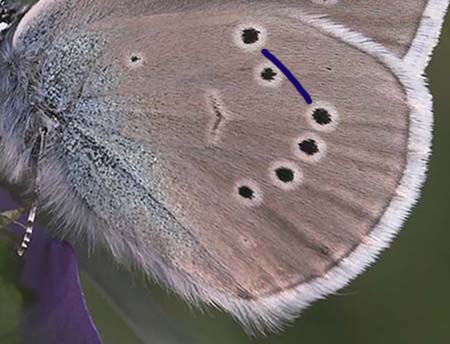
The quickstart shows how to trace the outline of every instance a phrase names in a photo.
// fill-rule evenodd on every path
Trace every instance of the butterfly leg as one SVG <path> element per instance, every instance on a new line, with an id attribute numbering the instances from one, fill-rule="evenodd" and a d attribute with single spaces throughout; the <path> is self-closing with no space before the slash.
<path id="1" fill-rule="evenodd" d="M 32 204 L 29 213 L 25 229 L 25 233 L 20 246 L 17 252 L 18 256 L 23 256 L 27 249 L 30 242 L 36 217 L 37 210 L 38 204 L 37 196 L 40 190 L 40 175 L 41 177 L 40 169 L 40 165 L 42 160 L 43 154 L 45 148 L 45 144 L 47 133 L 47 128 L 40 128 L 39 138 L 39 142 L 37 155 L 36 176 L 34 191 L 35 199 Z"/>

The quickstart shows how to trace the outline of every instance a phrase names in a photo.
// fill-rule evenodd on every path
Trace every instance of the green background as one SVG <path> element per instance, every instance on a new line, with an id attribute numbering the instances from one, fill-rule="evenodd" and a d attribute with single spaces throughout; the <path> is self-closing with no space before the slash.
<path id="1" fill-rule="evenodd" d="M 105 343 L 141 343 L 137 334 L 143 329 L 155 328 L 151 336 L 146 335 L 149 343 L 254 343 L 271 344 L 372 343 L 409 343 L 450 343 L 450 153 L 450 25 L 450 21 L 447 21 L 442 38 L 428 71 L 431 89 L 435 99 L 435 132 L 433 153 L 429 175 L 421 201 L 412 214 L 400 236 L 371 269 L 337 294 L 315 304 L 304 312 L 300 319 L 282 333 L 265 339 L 250 339 L 228 316 L 210 309 L 204 314 L 192 309 L 172 295 L 152 285 L 150 293 L 152 301 L 137 321 L 107 301 L 110 297 L 85 273 L 81 274 L 89 307 Z M 21 296 L 14 283 L 16 260 L 5 252 L 0 244 L 0 343 L 14 343 L 13 336 L 20 312 Z M 138 295 L 125 284 L 123 288 L 123 297 Z M 140 288 L 133 284 L 130 288 Z"/>

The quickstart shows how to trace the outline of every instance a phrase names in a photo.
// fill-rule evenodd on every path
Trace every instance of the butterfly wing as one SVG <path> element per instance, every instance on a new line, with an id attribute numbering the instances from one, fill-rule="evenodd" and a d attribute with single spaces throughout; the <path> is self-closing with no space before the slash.
<path id="1" fill-rule="evenodd" d="M 98 219 L 99 229 L 84 228 L 90 235 L 104 240 L 120 261 L 128 256 L 143 269 L 191 300 L 199 299 L 223 307 L 245 324 L 260 331 L 278 326 L 281 320 L 290 319 L 311 302 L 342 287 L 370 264 L 397 232 L 416 198 L 424 178 L 431 137 L 431 99 L 422 81 L 410 73 L 407 66 L 380 45 L 300 10 L 289 14 L 277 6 L 240 2 L 211 7 L 206 4 L 179 6 L 180 2 L 150 3 L 121 1 L 108 3 L 90 2 L 67 17 L 69 1 L 43 1 L 16 35 L 17 53 L 32 47 L 43 54 L 38 64 L 43 103 L 61 120 L 60 131 L 51 138 L 54 149 L 45 170 L 61 170 L 62 186 L 88 215 Z M 282 67 L 268 56 L 277 57 L 303 85 L 313 98 L 311 105 Z M 54 194 L 50 173 L 44 175 L 46 199 L 70 200 Z M 32 26 L 47 25 L 59 11 L 63 16 L 52 23 L 50 34 L 40 35 Z M 82 18 L 83 26 L 75 24 Z"/>
<path id="2" fill-rule="evenodd" d="M 83 21 L 93 20 L 107 16 L 140 15 L 170 12 L 193 11 L 191 10 L 225 8 L 230 5 L 241 6 L 252 4 L 257 4 L 268 13 L 285 8 L 290 12 L 298 10 L 317 16 L 328 19 L 353 31 L 358 32 L 383 45 L 399 57 L 403 57 L 412 49 L 416 58 L 423 58 L 431 52 L 426 49 L 430 41 L 436 41 L 448 4 L 447 0 L 417 0 L 405 2 L 384 0 L 378 1 L 328 0 L 285 0 L 277 1 L 275 7 L 273 1 L 249 0 L 196 0 L 188 1 L 170 0 L 134 1 L 121 0 L 117 1 L 107 0 L 102 2 L 81 0 L 75 3 L 59 0 L 40 0 L 20 28 L 19 32 L 30 24 L 37 13 L 41 16 L 45 16 L 46 7 L 51 7 L 53 13 L 60 12 L 56 16 L 47 14 L 46 22 L 67 27 L 66 15 L 59 15 L 71 10 L 73 19 Z M 84 7 L 84 11 L 74 10 Z"/>
<path id="3" fill-rule="evenodd" d="M 431 52 L 437 42 L 448 6 L 448 1 L 435 0 L 395 1 L 365 1 L 343 0 L 307 0 L 305 4 L 305 10 L 310 14 L 327 18 L 330 22 L 359 33 L 388 49 L 394 55 L 405 60 L 411 71 L 420 75 L 427 66 Z M 334 27 L 330 31 L 335 32 L 339 31 L 339 27 Z M 294 11 L 289 15 L 296 15 Z M 323 22 L 323 26 L 328 25 Z"/>
<path id="4" fill-rule="evenodd" d="M 432 1 L 422 0 L 405 2 L 387 1 L 364 1 L 342 0 L 333 1 L 325 0 L 312 0 L 307 2 L 311 8 L 311 13 L 321 14 L 325 13 L 333 22 L 340 24 L 354 31 L 359 32 L 381 44 L 386 47 L 399 57 L 404 56 L 409 49 L 421 23 L 422 17 L 429 3 L 437 3 L 440 1 Z"/>

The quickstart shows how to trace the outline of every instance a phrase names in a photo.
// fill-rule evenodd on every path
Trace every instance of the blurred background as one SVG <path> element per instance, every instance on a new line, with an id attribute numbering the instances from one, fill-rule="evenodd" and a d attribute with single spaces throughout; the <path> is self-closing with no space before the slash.
<path id="1" fill-rule="evenodd" d="M 88 271 L 82 272 L 82 280 L 89 309 L 105 343 L 117 344 L 128 343 L 142 343 L 138 336 L 149 338 L 149 343 L 242 344 L 250 343 L 273 344 L 305 343 L 312 344 L 332 343 L 401 344 L 423 343 L 438 344 L 450 343 L 450 101 L 450 21 L 447 20 L 443 35 L 428 71 L 431 89 L 435 99 L 435 133 L 433 155 L 428 179 L 421 201 L 412 214 L 400 236 L 372 268 L 336 295 L 316 303 L 304 312 L 302 316 L 282 333 L 265 339 L 250 339 L 235 322 L 226 315 L 210 309 L 203 314 L 196 309 L 192 309 L 173 295 L 155 286 L 151 286 L 149 291 L 145 291 L 138 281 L 129 282 L 128 278 L 117 273 L 111 282 L 108 270 L 98 266 L 86 265 Z M 2 266 L 2 248 L 0 244 L 0 342 L 5 344 L 6 333 L 18 325 L 20 297 L 5 283 L 16 275 L 15 268 Z M 104 281 L 109 279 L 111 283 L 106 287 Z M 132 301 L 122 301 L 129 296 Z"/>

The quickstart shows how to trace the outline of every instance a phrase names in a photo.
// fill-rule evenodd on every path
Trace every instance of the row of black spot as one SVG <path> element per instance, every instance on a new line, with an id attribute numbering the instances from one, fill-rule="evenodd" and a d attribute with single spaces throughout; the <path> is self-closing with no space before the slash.
<path id="1" fill-rule="evenodd" d="M 307 138 L 298 143 L 298 147 L 301 152 L 307 156 L 311 157 L 321 152 L 317 141 L 313 138 Z M 295 182 L 296 177 L 296 171 L 286 166 L 276 167 L 274 172 L 277 179 L 282 183 L 288 184 Z M 317 107 L 312 114 L 312 119 L 320 126 L 326 126 L 331 124 L 333 120 L 332 116 L 328 110 L 322 107 Z M 261 31 L 253 27 L 250 27 L 242 30 L 241 37 L 243 44 L 248 45 L 256 44 L 260 39 Z M 247 185 L 238 185 L 238 193 L 240 196 L 248 201 L 255 200 L 257 195 L 251 186 Z M 276 80 L 277 73 L 273 68 L 265 67 L 261 72 L 261 78 L 266 81 L 270 82 Z"/>
<path id="2" fill-rule="evenodd" d="M 318 143 L 314 138 L 306 138 L 299 142 L 298 143 L 298 147 L 301 152 L 307 156 L 311 157 L 317 154 L 321 153 Z M 295 171 L 288 167 L 281 166 L 274 170 L 275 174 L 279 181 L 286 184 L 295 182 L 296 175 Z M 320 125 L 327 125 L 331 124 L 332 120 L 331 114 L 326 109 L 322 108 L 316 108 L 313 113 L 312 116 L 315 122 Z M 243 198 L 249 200 L 254 200 L 256 197 L 255 192 L 250 186 L 246 185 L 242 185 L 238 187 L 239 195 Z"/>
<path id="3" fill-rule="evenodd" d="M 241 35 L 241 39 L 243 44 L 249 46 L 257 44 L 260 40 L 261 31 L 256 28 L 252 27 L 248 27 L 250 28 L 243 29 Z M 261 78 L 267 82 L 271 82 L 275 81 L 278 74 L 273 68 L 269 67 L 264 67 L 260 73 Z"/>

